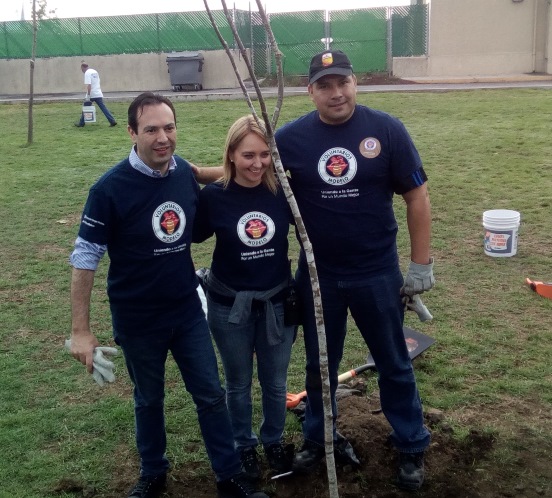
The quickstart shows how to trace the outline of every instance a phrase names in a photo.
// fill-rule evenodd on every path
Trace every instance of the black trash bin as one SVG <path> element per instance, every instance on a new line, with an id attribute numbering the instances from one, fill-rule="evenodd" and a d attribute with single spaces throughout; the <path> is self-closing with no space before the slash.
<path id="1" fill-rule="evenodd" d="M 180 91 L 187 89 L 201 90 L 203 81 L 202 79 L 203 73 L 202 71 L 204 56 L 198 52 L 175 52 L 168 55 L 166 59 L 168 66 L 168 70 L 173 91 Z"/>

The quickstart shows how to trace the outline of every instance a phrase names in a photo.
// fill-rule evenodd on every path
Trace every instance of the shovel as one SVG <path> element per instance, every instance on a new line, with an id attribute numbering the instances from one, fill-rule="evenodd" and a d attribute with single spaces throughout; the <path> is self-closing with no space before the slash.
<path id="1" fill-rule="evenodd" d="M 376 368 L 375 367 L 374 363 L 367 363 L 349 371 L 341 374 L 338 377 L 338 384 L 346 381 L 357 376 L 359 374 L 367 370 Z M 301 401 L 301 400 L 307 396 L 306 390 L 297 394 L 287 393 L 286 398 L 286 407 L 289 409 L 296 407 Z"/>
<path id="2" fill-rule="evenodd" d="M 526 284 L 530 286 L 530 288 L 538 294 L 549 299 L 552 299 L 552 283 L 544 283 L 540 281 L 533 281 L 526 277 Z"/>

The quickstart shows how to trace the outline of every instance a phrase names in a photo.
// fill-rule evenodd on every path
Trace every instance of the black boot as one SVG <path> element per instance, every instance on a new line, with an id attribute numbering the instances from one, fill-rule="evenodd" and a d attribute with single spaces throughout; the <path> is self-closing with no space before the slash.
<path id="1" fill-rule="evenodd" d="M 399 464 L 397 478 L 397 483 L 399 487 L 406 490 L 414 491 L 419 490 L 423 483 L 425 474 L 424 463 L 424 452 L 412 453 L 407 453 L 401 452 L 399 455 Z"/>
<path id="2" fill-rule="evenodd" d="M 337 432 L 337 438 L 334 442 L 334 452 L 336 461 L 342 465 L 351 465 L 354 467 L 360 467 L 360 462 L 354 451 L 354 450 L 350 442 L 344 436 Z"/>
<path id="3" fill-rule="evenodd" d="M 264 492 L 256 490 L 255 486 L 248 478 L 243 472 L 231 478 L 217 482 L 218 498 L 270 498 Z"/>
<path id="4" fill-rule="evenodd" d="M 251 446 L 243 449 L 240 452 L 240 457 L 242 466 L 242 470 L 249 480 L 253 481 L 259 480 L 260 475 L 260 469 L 259 465 L 258 456 L 255 447 Z"/>
<path id="5" fill-rule="evenodd" d="M 292 465 L 292 471 L 299 473 L 309 473 L 314 470 L 325 456 L 325 451 L 324 447 L 307 440 L 304 443 L 300 450 L 295 454 Z"/>
<path id="6" fill-rule="evenodd" d="M 166 474 L 161 474 L 156 476 L 141 476 L 136 484 L 129 492 L 127 498 L 158 498 L 166 488 Z"/>
<path id="7" fill-rule="evenodd" d="M 270 468 L 277 474 L 282 474 L 290 471 L 292 466 L 294 446 L 292 444 L 285 446 L 280 443 L 276 443 L 265 447 L 264 452 Z"/>

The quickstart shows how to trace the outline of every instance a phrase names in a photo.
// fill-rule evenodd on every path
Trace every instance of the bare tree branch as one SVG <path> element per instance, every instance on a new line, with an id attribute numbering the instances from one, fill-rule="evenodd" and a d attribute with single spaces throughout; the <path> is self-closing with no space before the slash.
<path id="1" fill-rule="evenodd" d="M 246 49 L 240 37 L 232 17 L 226 5 L 225 0 L 221 0 L 223 10 L 228 22 L 245 63 L 256 92 L 264 122 L 271 129 L 266 131 L 272 134 L 273 132 L 272 126 L 269 120 L 265 102 L 256 76 Z M 256 119 L 258 119 L 256 113 L 255 115 Z M 237 75 L 239 79 L 241 75 Z M 205 3 L 208 0 L 204 0 Z"/>
<path id="2" fill-rule="evenodd" d="M 283 100 L 283 92 L 284 86 L 281 59 L 282 55 L 278 47 L 265 12 L 261 4 L 260 0 L 256 0 L 265 30 L 269 38 L 272 49 L 275 55 L 278 69 L 278 98 L 276 108 L 271 121 L 269 119 L 265 102 L 246 49 L 238 33 L 234 22 L 227 8 L 225 0 L 221 0 L 224 12 L 245 62 L 258 97 L 270 147 L 276 173 L 292 211 L 308 265 L 313 295 L 314 307 L 318 338 L 324 414 L 324 432 L 326 463 L 330 498 L 339 498 L 333 443 L 333 415 L 332 411 L 326 337 L 319 281 L 312 247 L 294 195 L 290 187 L 275 141 L 274 132 Z M 252 113 L 258 122 L 258 117 L 253 107 L 252 103 L 228 46 L 220 34 L 208 5 L 208 0 L 203 0 L 214 28 L 231 61 L 234 70 Z"/>
<path id="3" fill-rule="evenodd" d="M 256 116 L 256 111 L 254 107 L 248 92 L 246 88 L 243 80 L 241 77 L 231 50 L 219 30 L 215 20 L 213 16 L 207 0 L 204 0 L 204 4 L 209 18 L 217 36 L 222 45 L 226 52 L 236 75 L 240 86 L 245 97 L 248 105 L 253 115 Z"/>
<path id="4" fill-rule="evenodd" d="M 277 70 L 278 94 L 277 101 L 271 122 L 273 130 L 277 128 L 276 127 L 283 101 L 284 91 L 284 82 L 282 62 L 282 52 L 280 51 L 270 26 L 270 23 L 265 11 L 260 0 L 256 0 L 257 6 L 263 22 L 263 26 L 268 37 L 271 48 L 271 50 L 275 57 Z"/>

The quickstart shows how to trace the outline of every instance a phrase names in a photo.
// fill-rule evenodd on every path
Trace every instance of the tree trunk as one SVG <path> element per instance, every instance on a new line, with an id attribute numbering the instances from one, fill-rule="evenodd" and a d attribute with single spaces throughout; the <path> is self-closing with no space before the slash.
<path id="1" fill-rule="evenodd" d="M 320 371 L 322 386 L 324 414 L 324 432 L 326 463 L 330 498 L 339 498 L 333 443 L 333 414 L 332 410 L 325 329 L 319 281 L 313 251 L 297 203 L 286 176 L 280 157 L 274 137 L 274 132 L 283 100 L 283 91 L 284 85 L 281 59 L 282 55 L 279 50 L 267 17 L 260 0 L 256 0 L 259 11 L 277 63 L 278 73 L 278 97 L 274 113 L 270 121 L 265 102 L 253 69 L 251 61 L 234 24 L 231 14 L 227 8 L 225 0 L 221 0 L 224 12 L 243 59 L 247 67 L 257 95 L 267 134 L 276 173 L 292 211 L 308 265 L 313 294 L 315 318 L 317 327 L 320 361 Z M 208 0 L 203 1 L 212 24 L 222 44 L 226 51 L 252 114 L 260 121 L 242 78 L 238 70 L 232 53 L 217 27 L 208 4 Z"/>
<path id="2" fill-rule="evenodd" d="M 33 114 L 34 92 L 34 73 L 36 53 L 37 35 L 37 23 L 36 0 L 33 0 L 32 10 L 33 30 L 32 53 L 30 63 L 30 88 L 29 93 L 28 116 L 28 136 L 27 145 L 33 144 Z"/>

